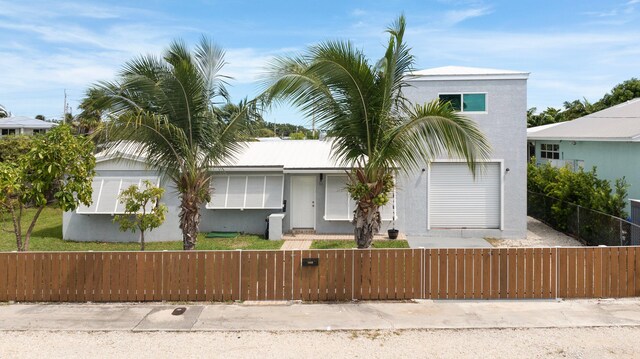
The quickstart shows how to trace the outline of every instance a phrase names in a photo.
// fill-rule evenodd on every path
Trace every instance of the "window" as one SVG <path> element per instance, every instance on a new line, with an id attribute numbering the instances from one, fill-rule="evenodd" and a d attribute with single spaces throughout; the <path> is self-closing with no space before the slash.
<path id="1" fill-rule="evenodd" d="M 16 129 L 2 129 L 2 133 L 1 131 L 2 136 L 11 135 L 15 135 L 16 133 Z"/>
<path id="2" fill-rule="evenodd" d="M 468 93 L 463 94 L 440 94 L 439 97 L 440 101 L 446 103 L 450 103 L 452 107 L 455 111 L 466 112 L 486 112 L 486 94 L 482 93 Z"/>
<path id="3" fill-rule="evenodd" d="M 124 204 L 120 203 L 119 198 L 120 193 L 132 185 L 136 185 L 139 187 L 143 185 L 143 181 L 147 180 L 158 186 L 159 182 L 159 177 L 95 177 L 92 184 L 92 204 L 88 206 L 81 205 L 77 208 L 76 212 L 80 214 L 123 214 L 125 211 Z"/>
<path id="4" fill-rule="evenodd" d="M 355 201 L 352 200 L 346 189 L 347 180 L 347 176 L 341 175 L 327 175 L 325 182 L 325 212 L 324 219 L 328 221 L 351 221 L 353 218 L 353 212 L 355 208 Z M 381 219 L 387 221 L 392 220 L 393 214 L 393 204 L 391 199 L 388 204 L 384 206 L 380 209 Z"/>
<path id="5" fill-rule="evenodd" d="M 44 129 L 33 129 L 33 134 L 43 134 L 47 131 Z"/>
<path id="6" fill-rule="evenodd" d="M 540 157 L 546 159 L 559 159 L 560 157 L 559 148 L 559 144 L 546 144 L 542 143 L 541 146 Z"/>
<path id="7" fill-rule="evenodd" d="M 284 175 L 215 175 L 212 180 L 212 194 L 211 201 L 207 203 L 206 208 L 211 209 L 281 209 L 283 205 Z"/>

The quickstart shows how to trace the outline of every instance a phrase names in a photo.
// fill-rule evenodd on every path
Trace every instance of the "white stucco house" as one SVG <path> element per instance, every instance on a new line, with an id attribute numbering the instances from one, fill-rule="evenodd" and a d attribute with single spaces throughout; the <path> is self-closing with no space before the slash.
<path id="1" fill-rule="evenodd" d="M 55 123 L 48 122 L 41 120 L 23 116 L 12 116 L 14 117 L 0 118 L 0 137 L 11 135 L 31 135 L 40 133 L 44 133 L 56 125 Z"/>
<path id="2" fill-rule="evenodd" d="M 463 161 L 453 158 L 441 158 L 412 173 L 397 176 L 394 200 L 382 209 L 383 229 L 388 229 L 395 218 L 395 227 L 407 235 L 420 236 L 471 237 L 483 236 L 520 238 L 526 236 L 526 85 L 528 73 L 513 71 L 449 66 L 414 72 L 410 78 L 411 87 L 405 89 L 405 94 L 413 103 L 425 103 L 437 98 L 449 101 L 462 113 L 476 121 L 492 143 L 492 158 L 483 165 L 483 172 L 474 178 Z M 263 234 L 265 230 L 267 216 L 279 221 L 283 232 L 303 230 L 319 233 L 353 233 L 351 222 L 353 203 L 344 189 L 348 167 L 332 160 L 330 140 L 248 141 L 243 152 L 233 161 L 212 169 L 213 201 L 203 206 L 200 231 L 234 231 Z M 159 228 L 149 233 L 148 240 L 153 241 L 182 239 L 178 224 L 179 200 L 173 187 L 159 178 L 157 172 L 146 167 L 144 159 L 134 154 L 106 155 L 98 153 L 93 205 L 63 214 L 63 237 L 68 240 L 115 241 L 137 241 L 137 235 L 119 232 L 117 224 L 112 223 L 112 216 L 123 211 L 117 200 L 119 191 L 144 179 L 149 179 L 167 188 L 163 201 L 169 208 L 166 222 Z"/>

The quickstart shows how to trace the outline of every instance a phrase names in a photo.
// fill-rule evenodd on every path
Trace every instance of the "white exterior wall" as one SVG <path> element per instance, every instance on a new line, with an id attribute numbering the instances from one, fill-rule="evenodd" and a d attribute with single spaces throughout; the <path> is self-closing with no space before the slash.
<path id="1" fill-rule="evenodd" d="M 113 222 L 114 215 L 104 214 L 79 214 L 74 211 L 63 213 L 63 239 L 67 240 L 82 241 L 129 242 L 139 242 L 139 232 L 121 232 L 117 223 Z M 151 242 L 156 241 L 169 241 L 181 239 L 181 232 L 179 228 L 178 214 L 180 209 L 175 187 L 165 181 L 161 181 L 161 186 L 165 187 L 165 194 L 161 200 L 168 208 L 168 213 L 165 221 L 160 227 L 145 233 L 145 241 Z M 97 176 L 157 176 L 157 172 L 147 169 L 142 163 L 124 160 L 119 161 L 113 160 L 97 163 L 96 168 Z"/>

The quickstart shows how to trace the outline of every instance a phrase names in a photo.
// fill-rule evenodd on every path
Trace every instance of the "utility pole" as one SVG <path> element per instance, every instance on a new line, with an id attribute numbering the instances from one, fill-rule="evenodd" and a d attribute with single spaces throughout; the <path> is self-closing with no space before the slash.
<path id="1" fill-rule="evenodd" d="M 62 120 L 63 123 L 66 123 L 67 104 L 67 96 L 66 89 L 64 89 L 64 106 Z"/>

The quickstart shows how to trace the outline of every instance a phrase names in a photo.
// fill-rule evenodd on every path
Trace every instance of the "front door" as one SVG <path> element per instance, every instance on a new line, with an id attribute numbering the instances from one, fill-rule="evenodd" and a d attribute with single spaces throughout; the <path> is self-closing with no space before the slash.
<path id="1" fill-rule="evenodd" d="M 304 228 L 309 229 L 315 229 L 315 208 L 316 186 L 316 176 L 291 176 L 291 197 L 292 202 L 291 207 L 291 225 L 292 229 L 300 229 Z"/>

